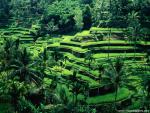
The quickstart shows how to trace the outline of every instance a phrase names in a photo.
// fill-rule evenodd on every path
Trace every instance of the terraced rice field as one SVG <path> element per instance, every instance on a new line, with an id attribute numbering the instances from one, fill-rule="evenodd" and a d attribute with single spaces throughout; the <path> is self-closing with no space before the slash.
<path id="1" fill-rule="evenodd" d="M 88 31 L 84 31 L 73 36 L 63 36 L 60 38 L 55 38 L 47 40 L 39 39 L 35 42 L 33 37 L 31 34 L 31 30 L 22 28 L 9 28 L 6 30 L 1 29 L 1 36 L 5 38 L 12 37 L 15 39 L 19 37 L 22 47 L 26 47 L 32 55 L 33 59 L 37 57 L 41 53 L 42 53 L 45 47 L 51 53 L 58 52 L 62 54 L 67 57 L 67 61 L 63 61 L 63 65 L 59 66 L 57 64 L 61 63 L 58 61 L 56 65 L 47 67 L 46 72 L 48 76 L 45 77 L 46 81 L 51 81 L 51 75 L 59 77 L 61 83 L 65 84 L 66 86 L 69 85 L 69 81 L 70 77 L 73 73 L 73 69 L 78 71 L 77 78 L 81 81 L 85 83 L 89 83 L 89 92 L 88 97 L 86 101 L 89 105 L 93 106 L 97 105 L 98 106 L 102 104 L 106 104 L 114 102 L 115 94 L 114 90 L 111 89 L 111 84 L 102 80 L 108 80 L 108 77 L 104 75 L 101 80 L 99 77 L 99 65 L 102 64 L 106 67 L 108 66 L 108 62 L 111 58 L 112 61 L 117 57 L 122 57 L 125 63 L 125 65 L 130 71 L 128 79 L 132 80 L 132 82 L 128 82 L 127 85 L 129 87 L 120 87 L 117 94 L 118 95 L 116 100 L 119 104 L 119 102 L 123 102 L 129 99 L 134 96 L 136 90 L 141 87 L 137 81 L 141 82 L 141 75 L 135 75 L 138 73 L 142 73 L 143 70 L 140 70 L 139 67 L 143 67 L 144 69 L 145 63 L 145 48 L 150 48 L 150 42 L 145 43 L 141 41 L 136 44 L 136 45 L 132 43 L 125 40 L 113 39 L 113 36 L 109 41 L 107 35 L 111 29 L 103 28 L 92 28 Z M 123 35 L 125 29 L 111 28 L 112 35 Z M 97 38 L 92 38 L 100 35 L 98 34 L 105 34 L 106 40 L 97 40 Z M 77 97 L 82 100 L 84 97 L 82 94 Z M 89 61 L 89 55 L 93 60 Z M 135 68 L 136 72 L 132 72 Z M 150 71 L 147 68 L 146 72 Z M 1 39 L 1 43 L 4 41 Z M 69 90 L 67 94 L 70 94 Z"/>

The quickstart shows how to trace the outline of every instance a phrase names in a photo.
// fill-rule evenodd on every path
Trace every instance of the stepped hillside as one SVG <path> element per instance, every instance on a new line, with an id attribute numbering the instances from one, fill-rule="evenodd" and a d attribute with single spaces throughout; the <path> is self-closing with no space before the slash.
<path id="1" fill-rule="evenodd" d="M 61 84 L 68 84 L 70 76 L 73 74 L 72 69 L 78 70 L 77 79 L 82 83 L 89 83 L 89 96 L 86 101 L 88 104 L 100 106 L 102 104 L 107 103 L 111 103 L 114 101 L 114 97 L 115 93 L 111 83 L 107 80 L 107 76 L 103 76 L 100 79 L 99 71 L 100 71 L 98 66 L 101 64 L 104 64 L 104 66 L 107 66 L 110 59 L 111 59 L 113 63 L 116 57 L 120 57 L 124 60 L 125 66 L 129 69 L 134 69 L 137 71 L 133 75 L 129 76 L 128 79 L 133 81 L 127 83 L 128 87 L 121 87 L 118 92 L 118 96 L 117 99 L 118 103 L 122 103 L 128 100 L 128 101 L 132 99 L 131 96 L 134 96 L 136 90 L 142 86 L 137 85 L 141 79 L 141 75 L 136 76 L 136 73 L 142 73 L 142 69 L 146 65 L 145 58 L 146 53 L 146 49 L 150 47 L 150 42 L 146 42 L 140 41 L 135 44 L 127 40 L 125 36 L 126 29 L 120 28 L 92 28 L 89 30 L 78 33 L 73 36 L 63 36 L 59 38 L 54 38 L 51 40 L 45 40 L 39 39 L 34 42 L 31 33 L 31 29 L 17 28 L 10 28 L 6 31 L 2 31 L 4 39 L 10 37 L 14 38 L 19 37 L 20 40 L 23 46 L 28 48 L 35 58 L 45 49 L 42 48 L 46 48 L 49 52 L 54 54 L 59 55 L 59 53 L 63 54 L 67 61 L 63 61 L 63 65 L 57 65 L 57 64 L 53 66 L 47 67 L 46 72 L 48 76 L 45 78 L 51 80 L 51 75 L 55 76 L 59 76 Z M 78 95 L 79 100 L 85 97 L 82 95 Z M 146 72 L 149 73 L 149 69 L 146 70 Z M 62 61 L 58 60 L 58 63 Z M 138 68 L 141 67 L 141 69 Z"/>
<path id="2" fill-rule="evenodd" d="M 150 113 L 150 104 L 150 12 L 150 0 L 0 0 L 0 113 L 110 113 L 145 112 Z"/>

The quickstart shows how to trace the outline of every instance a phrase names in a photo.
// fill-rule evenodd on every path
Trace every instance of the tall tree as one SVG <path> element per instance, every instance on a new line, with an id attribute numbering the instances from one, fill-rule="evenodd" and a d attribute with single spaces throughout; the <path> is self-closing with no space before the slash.
<path id="1" fill-rule="evenodd" d="M 8 21 L 7 20 L 9 19 L 10 15 L 10 4 L 9 6 L 10 0 L 1 0 L 0 7 L 0 27 L 2 23 L 3 26 L 3 24 L 7 24 Z"/>
<path id="2" fill-rule="evenodd" d="M 28 82 L 33 82 L 37 84 L 38 86 L 40 82 L 41 83 L 42 74 L 38 71 L 36 71 L 33 67 L 36 63 L 37 62 L 32 62 L 31 64 L 31 61 L 29 53 L 28 53 L 26 48 L 24 48 L 23 51 L 22 51 L 19 59 L 13 59 L 15 60 L 11 63 L 10 67 L 14 70 L 13 71 L 11 75 L 12 77 L 17 76 L 19 77 L 20 81 L 24 81 L 30 83 Z"/>
<path id="3" fill-rule="evenodd" d="M 84 26 L 83 24 L 83 29 L 90 29 L 92 25 L 92 20 L 91 7 L 88 5 L 86 5 L 83 11 L 83 20 Z"/>
<path id="4" fill-rule="evenodd" d="M 124 72 L 124 64 L 122 59 L 118 57 L 115 62 L 114 64 L 110 59 L 109 61 L 108 65 L 109 63 L 109 67 L 105 72 L 106 76 L 110 77 L 108 78 L 111 84 L 112 83 L 113 84 L 115 91 L 115 95 L 114 104 L 116 109 L 116 107 L 117 95 L 119 87 L 125 82 L 126 82 L 127 78 L 126 74 Z"/>
<path id="5" fill-rule="evenodd" d="M 141 25 L 140 25 L 138 12 L 132 11 L 132 12 L 128 14 L 128 32 L 129 40 L 131 40 L 134 44 L 134 56 L 135 58 L 136 50 L 136 45 L 139 40 L 140 40 L 140 36 L 139 35 L 141 31 Z"/>

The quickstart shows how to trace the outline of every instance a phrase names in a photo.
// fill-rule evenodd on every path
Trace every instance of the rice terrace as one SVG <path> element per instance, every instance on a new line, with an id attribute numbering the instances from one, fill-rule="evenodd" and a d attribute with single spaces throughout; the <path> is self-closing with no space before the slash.
<path id="1" fill-rule="evenodd" d="M 134 112 L 143 113 L 143 112 L 150 113 L 150 12 L 150 0 L 0 0 L 0 113 L 130 113 Z"/>

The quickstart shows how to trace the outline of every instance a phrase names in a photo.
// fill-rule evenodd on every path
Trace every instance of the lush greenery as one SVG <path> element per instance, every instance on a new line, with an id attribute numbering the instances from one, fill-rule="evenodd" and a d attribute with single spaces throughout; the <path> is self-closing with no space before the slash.
<path id="1" fill-rule="evenodd" d="M 118 110 L 147 110 L 149 113 L 150 105 L 150 33 L 150 16 L 149 12 L 150 8 L 150 0 L 1 0 L 0 3 L 0 113 L 114 113 L 121 112 Z"/>

